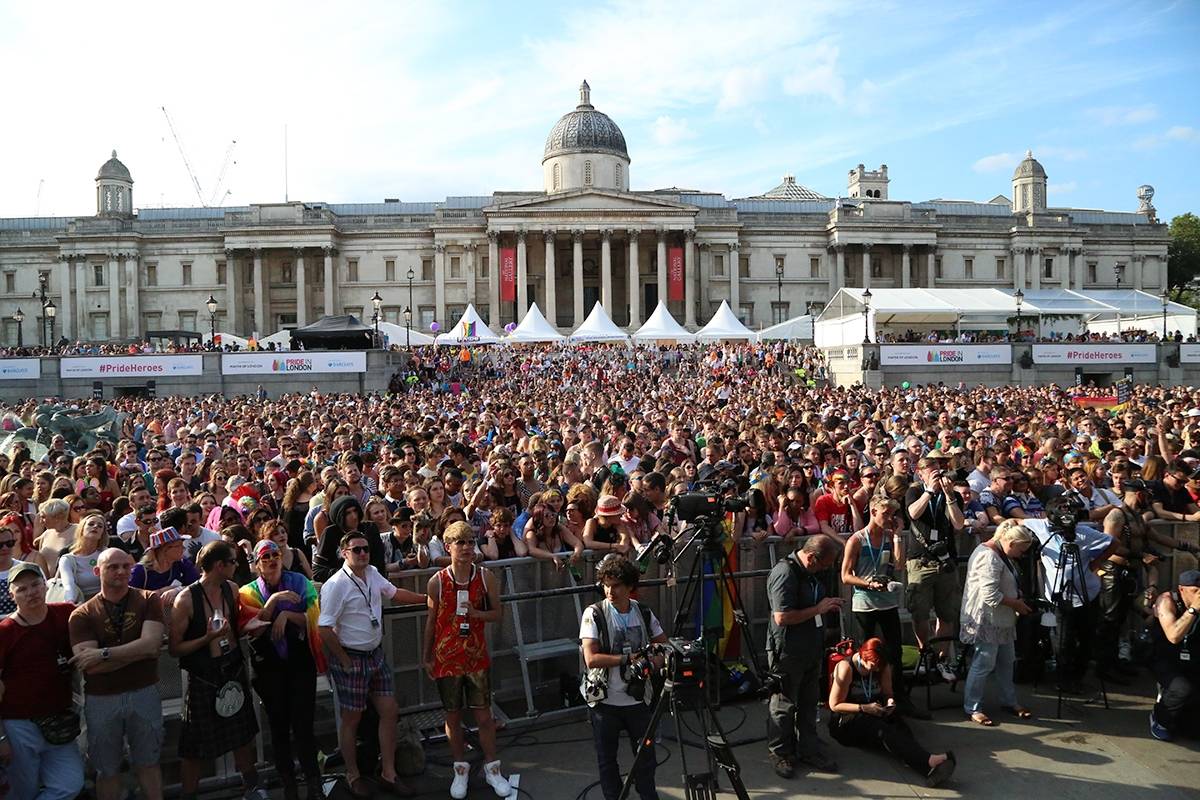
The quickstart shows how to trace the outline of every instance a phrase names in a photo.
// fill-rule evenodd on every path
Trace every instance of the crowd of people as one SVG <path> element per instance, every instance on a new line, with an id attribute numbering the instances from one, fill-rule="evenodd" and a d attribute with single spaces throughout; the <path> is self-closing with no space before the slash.
<path id="1" fill-rule="evenodd" d="M 879 341 L 885 343 L 943 344 L 956 343 L 1005 343 L 1020 342 L 1088 344 L 1099 343 L 1156 343 L 1162 341 L 1179 343 L 1196 341 L 1196 335 L 1185 336 L 1180 330 L 1167 334 L 1165 340 L 1160 331 L 1137 328 L 1127 328 L 1119 332 L 1103 332 L 1089 331 L 1078 334 L 1062 332 L 1052 332 L 1039 336 L 1031 332 L 1006 332 L 971 330 L 942 330 L 916 331 L 911 329 L 901 332 L 880 334 Z"/>
<path id="2" fill-rule="evenodd" d="M 407 795 L 394 761 L 397 702 L 383 642 L 383 603 L 420 603 L 429 609 L 422 660 L 439 690 L 454 760 L 451 796 L 465 797 L 470 774 L 461 730 L 468 707 L 484 752 L 483 779 L 502 797 L 509 793 L 495 742 L 485 628 L 504 616 L 490 561 L 526 555 L 572 571 L 591 552 L 606 596 L 580 622 L 588 704 L 604 796 L 619 792 L 618 736 L 640 737 L 650 693 L 635 697 L 624 670 L 634 652 L 664 636 L 660 622 L 636 601 L 638 548 L 662 529 L 671 497 L 700 489 L 746 498 L 747 509 L 727 514 L 722 535 L 732 541 L 780 538 L 787 553 L 768 579 L 770 664 L 784 679 L 770 702 L 768 747 L 778 775 L 837 768 L 814 725 L 830 631 L 855 632 L 863 642 L 829 671 L 830 736 L 845 747 L 883 747 L 935 786 L 951 776 L 956 756 L 925 751 L 905 719 L 929 716 L 908 698 L 900 609 L 910 612 L 916 644 L 933 653 L 919 679 L 966 679 L 963 712 L 978 725 L 994 726 L 984 689 L 997 683 L 1001 711 L 1028 719 L 1012 681 L 1020 627 L 1046 601 L 1060 631 L 1056 678 L 1063 692 L 1080 692 L 1089 670 L 1115 684 L 1136 671 L 1137 631 L 1148 618 L 1154 642 L 1148 663 L 1163 691 L 1149 724 L 1159 740 L 1193 732 L 1200 709 L 1200 654 L 1190 636 L 1200 605 L 1200 573 L 1185 570 L 1175 582 L 1164 560 L 1196 546 L 1152 521 L 1200 521 L 1200 390 L 1137 385 L 1125 406 L 1103 410 L 1075 403 L 1067 388 L 932 386 L 877 390 L 825 386 L 819 353 L 773 342 L 640 350 L 608 346 L 480 353 L 465 372 L 457 360 L 429 351 L 393 395 L 299 393 L 280 396 L 121 398 L 112 405 L 126 414 L 121 438 L 84 453 L 66 452 L 49 436 L 32 450 L 18 439 L 0 457 L 0 753 L 14 797 L 74 797 L 85 776 L 70 688 L 73 669 L 85 674 L 86 753 L 101 800 L 120 797 L 122 741 L 129 742 L 130 766 L 148 798 L 161 796 L 162 711 L 155 693 L 162 637 L 189 677 L 179 752 L 184 797 L 195 796 L 203 764 L 232 751 L 250 799 L 264 796 L 252 754 L 258 727 L 250 706 L 256 693 L 271 731 L 274 763 L 288 798 L 320 785 L 312 718 L 317 674 L 329 674 L 340 710 L 339 743 L 351 794 L 365 797 L 375 786 Z M 1079 569 L 1063 570 L 1055 557 L 1067 527 L 1078 540 Z M 365 764 L 354 746 L 363 726 L 378 727 L 378 759 Z M 436 568 L 423 593 L 396 588 L 405 571 Z M 644 800 L 655 796 L 653 758 L 641 762 L 635 788 Z M 2 409 L 28 422 L 36 401 Z M 1020 564 L 1043 564 L 1037 581 Z M 250 640 L 250 667 L 237 646 Z"/>

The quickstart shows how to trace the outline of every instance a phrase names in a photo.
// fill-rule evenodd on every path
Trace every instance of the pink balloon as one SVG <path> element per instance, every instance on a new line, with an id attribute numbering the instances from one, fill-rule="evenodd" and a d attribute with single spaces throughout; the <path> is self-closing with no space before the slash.
<path id="1" fill-rule="evenodd" d="M 440 324 L 435 321 L 430 324 L 430 330 L 436 334 L 440 329 Z"/>

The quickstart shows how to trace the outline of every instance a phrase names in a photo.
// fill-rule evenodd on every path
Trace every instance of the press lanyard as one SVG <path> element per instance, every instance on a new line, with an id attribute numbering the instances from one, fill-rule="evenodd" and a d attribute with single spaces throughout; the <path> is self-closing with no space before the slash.
<path id="1" fill-rule="evenodd" d="M 863 545 L 871 562 L 871 566 L 874 575 L 878 573 L 883 552 L 887 546 L 886 539 L 886 531 L 881 541 L 881 544 L 877 551 L 874 547 L 871 542 L 870 532 L 868 528 L 862 532 L 863 538 Z"/>
<path id="2" fill-rule="evenodd" d="M 857 658 L 859 669 L 860 686 L 862 687 L 866 701 L 872 702 L 875 695 L 874 688 L 874 679 L 873 675 L 864 676 L 861 671 L 862 662 L 860 654 Z"/>
<path id="3" fill-rule="evenodd" d="M 349 570 L 343 567 L 343 570 L 363 599 L 366 604 L 371 626 L 373 628 L 379 627 L 379 622 L 375 617 L 371 603 L 366 593 L 360 585 L 358 581 Z"/>

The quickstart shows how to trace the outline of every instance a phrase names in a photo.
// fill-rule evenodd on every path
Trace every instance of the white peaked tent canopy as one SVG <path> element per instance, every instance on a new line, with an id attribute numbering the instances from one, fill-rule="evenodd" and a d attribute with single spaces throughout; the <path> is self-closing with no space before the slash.
<path id="1" fill-rule="evenodd" d="M 434 336 L 413 328 L 408 328 L 394 323 L 380 322 L 379 327 L 380 334 L 385 338 L 386 346 L 398 345 L 402 347 L 409 343 L 414 346 L 434 344 L 436 340 Z"/>
<path id="2" fill-rule="evenodd" d="M 631 337 L 636 341 L 664 341 L 691 342 L 695 340 L 695 335 L 689 332 L 673 318 L 663 301 L 660 301 L 652 314 L 647 320 Z"/>
<path id="3" fill-rule="evenodd" d="M 501 342 L 501 338 L 486 325 L 472 304 L 468 304 L 462 316 L 456 324 L 444 332 L 438 335 L 436 341 L 437 345 L 449 345 L 453 346 L 487 344 L 495 344 Z"/>
<path id="4" fill-rule="evenodd" d="M 740 322 L 736 317 L 729 306 L 727 301 L 722 301 L 721 305 L 708 323 L 695 334 L 698 340 L 752 340 L 756 339 L 756 334 Z"/>
<path id="5" fill-rule="evenodd" d="M 276 349 L 290 350 L 291 346 L 291 329 L 283 329 L 271 335 L 258 340 L 258 347 L 261 349 L 267 349 L 271 343 L 275 343 Z"/>
<path id="6" fill-rule="evenodd" d="M 234 345 L 244 348 L 248 345 L 248 339 L 231 334 L 218 331 L 217 334 L 221 346 Z M 211 333 L 205 333 L 203 340 L 207 342 L 211 341 Z"/>
<path id="7" fill-rule="evenodd" d="M 524 318 L 503 341 L 510 343 L 560 342 L 567 338 L 556 331 L 545 318 L 538 305 L 534 303 L 527 310 Z"/>
<path id="8" fill-rule="evenodd" d="M 621 341 L 628 341 L 628 335 L 613 323 L 601 304 L 597 302 L 583 324 L 568 337 L 571 342 Z"/>
<path id="9" fill-rule="evenodd" d="M 812 341 L 813 337 L 813 317 L 809 315 L 801 315 L 774 325 L 762 330 L 758 335 L 759 340 L 774 340 L 778 339 Z"/>

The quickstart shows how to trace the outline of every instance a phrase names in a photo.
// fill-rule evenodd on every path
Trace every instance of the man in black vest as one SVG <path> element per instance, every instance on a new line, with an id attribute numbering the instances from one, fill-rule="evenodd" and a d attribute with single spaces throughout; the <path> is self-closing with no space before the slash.
<path id="1" fill-rule="evenodd" d="M 1177 591 L 1161 593 L 1154 606 L 1157 623 L 1153 630 L 1154 643 L 1151 668 L 1160 689 L 1160 696 L 1150 716 L 1150 729 L 1152 737 L 1167 742 L 1177 735 L 1200 735 L 1200 623 L 1200 570 L 1188 570 L 1180 574 Z"/>

